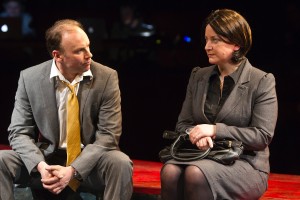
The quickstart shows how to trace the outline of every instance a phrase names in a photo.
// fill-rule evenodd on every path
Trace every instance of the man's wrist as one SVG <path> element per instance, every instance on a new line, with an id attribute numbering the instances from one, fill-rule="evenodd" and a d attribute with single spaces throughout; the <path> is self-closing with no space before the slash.
<path id="1" fill-rule="evenodd" d="M 75 168 L 73 168 L 74 170 L 73 174 L 73 178 L 78 179 L 76 180 L 82 181 L 82 177 L 81 176 Z"/>
<path id="2" fill-rule="evenodd" d="M 39 162 L 37 166 L 35 168 L 37 171 L 42 172 L 40 171 L 46 168 L 44 167 L 48 164 L 44 161 L 40 161 L 42 162 Z"/>

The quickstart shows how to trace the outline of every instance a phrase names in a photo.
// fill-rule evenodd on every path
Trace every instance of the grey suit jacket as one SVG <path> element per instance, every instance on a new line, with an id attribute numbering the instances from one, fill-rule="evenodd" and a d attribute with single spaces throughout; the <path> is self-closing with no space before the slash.
<path id="1" fill-rule="evenodd" d="M 218 114 L 215 122 L 216 126 L 216 139 L 220 139 L 229 138 L 242 141 L 244 145 L 247 155 L 242 155 L 242 158 L 248 161 L 256 169 L 266 172 L 270 172 L 269 159 L 269 145 L 273 137 L 277 120 L 278 110 L 278 105 L 275 84 L 275 79 L 273 74 L 264 72 L 252 66 L 246 58 L 244 67 L 238 80 L 231 93 Z M 183 132 L 188 126 L 199 124 L 210 124 L 204 113 L 204 106 L 208 88 L 209 78 L 215 66 L 210 66 L 203 68 L 197 67 L 193 69 L 190 77 L 184 102 L 176 126 L 177 132 Z"/>
<path id="2" fill-rule="evenodd" d="M 8 129 L 9 133 L 9 142 L 13 149 L 19 154 L 30 174 L 34 168 L 40 161 L 44 161 L 46 157 L 54 153 L 57 149 L 59 141 L 59 130 L 58 111 L 55 94 L 56 84 L 55 78 L 50 79 L 50 74 L 52 59 L 36 66 L 21 71 L 15 98 L 15 104 L 11 119 L 11 123 Z M 81 174 L 82 178 L 86 178 L 104 152 L 114 149 L 118 149 L 118 145 L 121 132 L 121 125 L 122 121 L 121 110 L 121 101 L 117 71 L 92 61 L 91 68 L 93 76 L 92 80 L 86 77 L 80 84 L 79 90 L 77 94 L 80 106 L 81 140 L 85 147 L 80 155 L 72 164 L 77 170 Z"/>

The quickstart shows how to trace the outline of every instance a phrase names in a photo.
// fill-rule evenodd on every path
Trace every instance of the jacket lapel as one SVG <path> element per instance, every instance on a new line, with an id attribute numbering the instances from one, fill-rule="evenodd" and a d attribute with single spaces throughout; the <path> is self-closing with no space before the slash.
<path id="1" fill-rule="evenodd" d="M 50 79 L 51 62 L 49 62 L 50 64 L 45 65 L 45 70 L 46 72 L 41 75 L 40 86 L 40 93 L 38 94 L 42 94 L 41 97 L 37 97 L 40 98 L 42 102 L 43 100 L 43 106 L 45 111 L 44 115 L 48 116 L 47 117 L 43 117 L 44 119 L 48 121 L 49 122 L 45 122 L 45 124 L 49 124 L 49 127 L 45 127 L 46 131 L 50 131 L 48 133 L 44 133 L 43 136 L 49 140 L 55 143 L 55 147 L 58 144 L 59 140 L 59 132 L 58 113 L 56 100 L 55 91 L 55 86 L 56 82 L 55 79 Z"/>
<path id="2" fill-rule="evenodd" d="M 217 116 L 216 121 L 216 122 L 220 122 L 241 102 L 241 100 L 246 93 L 247 95 L 248 85 L 247 83 L 250 81 L 250 72 L 252 67 L 248 60 L 247 60 L 243 70 L 237 83 L 228 97 L 220 111 Z"/>
<path id="3" fill-rule="evenodd" d="M 92 134 L 91 132 L 85 131 L 86 129 L 84 125 L 87 123 L 83 122 L 88 120 L 85 118 L 84 117 L 84 113 L 88 112 L 90 112 L 86 110 L 86 105 L 91 106 L 88 98 L 90 94 L 92 85 L 93 85 L 94 78 L 90 79 L 90 77 L 84 77 L 84 78 L 80 83 L 80 85 L 79 90 L 77 95 L 80 107 L 80 115 L 81 133 L 82 141 L 85 145 L 86 142 L 91 140 Z M 93 65 L 91 65 L 91 70 L 94 75 L 92 68 L 93 70 Z"/>
<path id="4" fill-rule="evenodd" d="M 92 85 L 93 79 L 91 80 L 90 81 L 89 77 L 85 77 L 81 83 L 80 84 L 79 90 L 78 93 L 78 99 L 80 107 L 80 118 L 81 124 L 83 121 L 83 114 L 85 106 L 87 101 L 88 95 L 90 91 Z"/>
<path id="5" fill-rule="evenodd" d="M 209 84 L 209 79 L 212 72 L 214 68 L 214 67 L 215 66 L 207 67 L 207 68 L 205 73 L 199 73 L 200 75 L 199 74 L 197 85 L 195 91 L 196 89 L 196 98 L 192 98 L 195 99 L 196 99 L 194 107 L 199 108 L 198 110 L 201 112 L 195 112 L 200 114 L 199 119 L 195 119 L 198 120 L 203 121 L 203 119 L 206 123 L 210 123 L 210 122 L 207 118 L 204 112 L 204 107 L 207 95 L 207 92 Z M 204 68 L 203 68 L 201 69 L 206 69 Z M 199 106 L 201 107 L 198 107 Z"/>

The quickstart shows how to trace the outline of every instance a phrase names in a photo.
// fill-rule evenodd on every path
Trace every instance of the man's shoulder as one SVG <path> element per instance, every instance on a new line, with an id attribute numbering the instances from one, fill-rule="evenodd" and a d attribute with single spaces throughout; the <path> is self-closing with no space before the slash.
<path id="1" fill-rule="evenodd" d="M 38 80 L 43 79 L 48 76 L 50 76 L 50 75 L 52 60 L 49 60 L 44 62 L 27 68 L 22 70 L 21 73 L 21 77 L 22 75 L 23 79 L 31 82 L 33 81 L 33 82 Z"/>
<path id="2" fill-rule="evenodd" d="M 52 60 L 48 60 L 46 61 L 33 66 L 27 68 L 22 71 L 25 73 L 30 73 L 34 72 L 43 71 L 48 68 L 51 68 Z"/>

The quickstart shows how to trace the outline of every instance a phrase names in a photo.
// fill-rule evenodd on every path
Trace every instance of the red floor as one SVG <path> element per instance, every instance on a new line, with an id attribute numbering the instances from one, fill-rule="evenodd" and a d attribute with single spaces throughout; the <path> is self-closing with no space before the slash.
<path id="1" fill-rule="evenodd" d="M 160 180 L 160 171 L 162 164 L 163 163 L 157 162 L 146 161 L 140 160 L 133 160 L 134 164 L 133 176 L 134 192 L 138 193 L 153 194 L 160 194 L 160 187 L 161 189 Z"/>
<path id="2" fill-rule="evenodd" d="M 133 160 L 134 164 L 133 179 L 134 189 L 134 193 L 159 195 L 161 186 L 160 185 L 160 171 L 162 163 L 158 162 L 139 160 Z M 275 200 L 290 199 L 288 200 L 296 199 L 300 200 L 300 175 L 296 175 L 282 174 L 271 173 L 269 181 L 269 187 L 267 191 L 260 200 L 268 200 L 270 199 Z M 0 145 L 0 149 L 10 149 L 5 145 Z"/>
<path id="3" fill-rule="evenodd" d="M 153 194 L 160 194 L 160 176 L 159 172 L 162 165 L 160 162 L 155 162 L 139 160 L 133 160 L 134 164 L 134 173 L 133 177 L 134 187 L 134 192 L 138 193 Z M 271 173 L 269 181 L 269 187 L 267 191 L 260 200 L 266 200 L 270 199 L 274 200 L 289 199 L 296 199 L 300 200 L 300 175 L 277 174 Z"/>
<path id="4" fill-rule="evenodd" d="M 270 199 L 296 199 L 300 200 L 300 175 L 277 174 L 276 174 L 274 173 L 270 175 L 269 182 L 269 187 L 267 191 L 263 196 L 261 199 L 263 200 Z"/>

